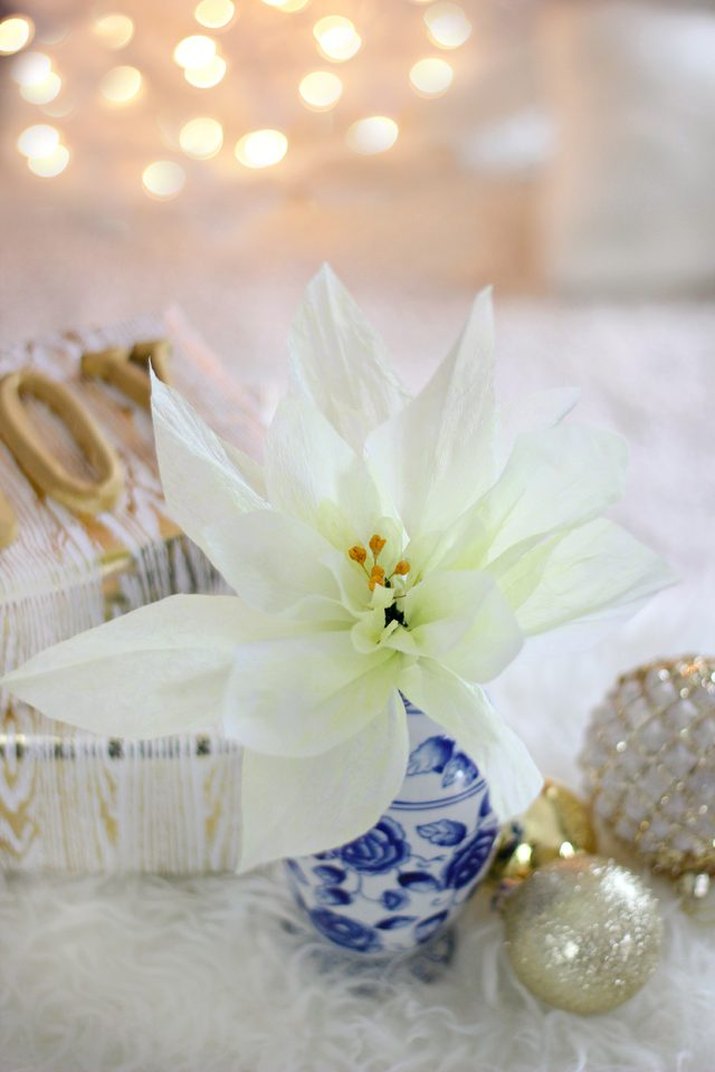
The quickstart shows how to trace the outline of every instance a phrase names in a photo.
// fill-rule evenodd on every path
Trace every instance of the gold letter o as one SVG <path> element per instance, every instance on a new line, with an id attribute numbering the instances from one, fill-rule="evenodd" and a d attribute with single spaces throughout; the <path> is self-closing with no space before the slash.
<path id="1" fill-rule="evenodd" d="M 77 513 L 96 514 L 113 507 L 123 487 L 124 481 L 123 467 L 118 455 L 87 411 L 65 386 L 30 368 L 26 368 L 6 375 L 0 381 L 0 436 L 9 448 L 19 466 L 38 489 Z M 94 480 L 78 478 L 69 473 L 41 442 L 39 431 L 29 416 L 22 397 L 29 395 L 44 403 L 60 418 L 98 475 Z"/>

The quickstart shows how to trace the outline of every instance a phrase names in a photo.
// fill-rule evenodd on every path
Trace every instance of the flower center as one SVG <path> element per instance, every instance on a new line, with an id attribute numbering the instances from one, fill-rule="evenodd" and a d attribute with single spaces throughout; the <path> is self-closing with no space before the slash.
<path id="1" fill-rule="evenodd" d="M 404 559 L 398 560 L 388 577 L 385 569 L 379 562 L 380 556 L 387 543 L 386 539 L 379 534 L 373 534 L 370 539 L 368 545 L 371 554 L 372 562 L 368 564 L 368 550 L 361 544 L 356 544 L 349 548 L 347 553 L 349 558 L 358 565 L 365 574 L 370 591 L 374 591 L 378 586 L 390 589 L 395 589 L 395 580 L 407 576 L 411 570 L 410 563 Z M 403 626 L 406 624 L 403 611 L 397 605 L 395 601 L 405 595 L 404 590 L 395 590 L 394 601 L 385 610 L 385 627 L 395 622 Z"/>

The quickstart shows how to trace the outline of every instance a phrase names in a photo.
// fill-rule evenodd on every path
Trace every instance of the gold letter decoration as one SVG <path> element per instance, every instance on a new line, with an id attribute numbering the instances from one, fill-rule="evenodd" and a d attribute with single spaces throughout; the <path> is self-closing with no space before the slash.
<path id="1" fill-rule="evenodd" d="M 0 549 L 7 546 L 12 543 L 16 536 L 18 529 L 16 516 L 6 496 L 0 490 Z"/>
<path id="2" fill-rule="evenodd" d="M 19 466 L 38 489 L 78 514 L 95 514 L 113 508 L 124 485 L 124 471 L 118 455 L 84 407 L 64 385 L 29 367 L 6 375 L 0 381 L 0 436 L 9 448 Z M 42 442 L 39 430 L 31 420 L 23 400 L 23 396 L 31 396 L 47 405 L 64 424 L 97 474 L 94 479 L 84 479 L 72 475 L 56 459 Z M 0 502 L 0 520 L 4 516 Z"/>
<path id="3" fill-rule="evenodd" d="M 148 409 L 150 402 L 150 382 L 148 374 L 148 367 L 150 360 L 154 373 L 165 382 L 169 382 L 169 343 L 163 339 L 136 343 L 131 349 L 120 347 L 112 347 L 99 351 L 88 351 L 82 355 L 81 368 L 84 375 L 90 378 L 98 378 L 112 385 L 137 404 Z"/>

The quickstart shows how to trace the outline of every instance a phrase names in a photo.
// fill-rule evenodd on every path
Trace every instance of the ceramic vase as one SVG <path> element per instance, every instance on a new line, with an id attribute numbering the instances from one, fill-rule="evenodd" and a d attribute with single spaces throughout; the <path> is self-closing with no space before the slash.
<path id="1" fill-rule="evenodd" d="M 489 802 L 488 788 L 474 761 L 421 710 L 405 700 L 411 749 L 405 778 L 397 797 L 372 830 L 346 845 L 312 856 L 285 860 L 286 873 L 295 899 L 320 935 L 334 946 L 367 960 L 403 956 L 422 949 L 443 934 L 488 870 L 499 824 Z"/>

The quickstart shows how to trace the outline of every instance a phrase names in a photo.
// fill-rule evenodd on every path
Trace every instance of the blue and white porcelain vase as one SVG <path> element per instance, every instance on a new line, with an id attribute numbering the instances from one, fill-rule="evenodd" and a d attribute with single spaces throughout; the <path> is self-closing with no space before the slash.
<path id="1" fill-rule="evenodd" d="M 445 930 L 488 870 L 499 824 L 490 804 L 487 785 L 473 761 L 428 716 L 405 699 L 409 730 L 410 754 L 405 779 L 397 798 L 371 831 L 344 846 L 312 856 L 286 860 L 285 865 L 293 895 L 318 932 L 332 944 L 359 956 L 371 959 L 405 955 L 420 948 Z"/>

